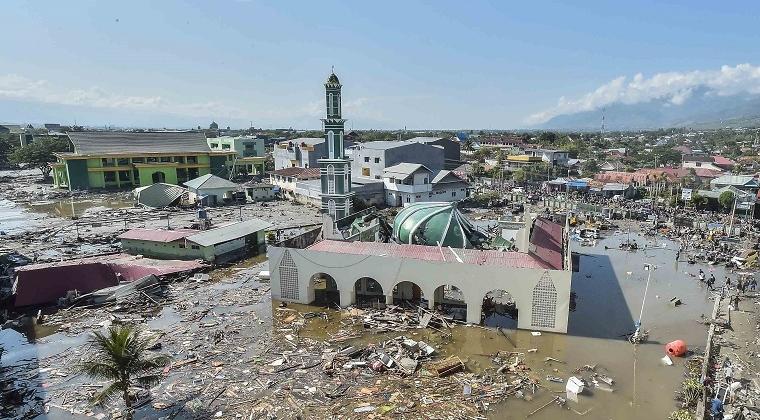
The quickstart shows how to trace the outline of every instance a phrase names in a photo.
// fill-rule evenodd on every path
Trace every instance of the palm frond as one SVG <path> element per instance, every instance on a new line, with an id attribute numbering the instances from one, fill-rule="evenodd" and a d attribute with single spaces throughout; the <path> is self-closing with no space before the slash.
<path id="1" fill-rule="evenodd" d="M 135 384 L 143 388 L 150 388 L 155 385 L 161 382 L 164 376 L 157 374 L 151 375 L 146 375 L 138 377 L 134 379 Z"/>
<path id="2" fill-rule="evenodd" d="M 117 381 L 112 383 L 100 392 L 94 396 L 91 400 L 93 404 L 102 404 L 111 400 L 120 395 L 124 392 L 124 388 L 122 383 Z"/>
<path id="3" fill-rule="evenodd" d="M 117 367 L 110 363 L 108 359 L 104 359 L 104 361 L 91 360 L 91 361 L 84 362 L 77 367 L 79 371 L 95 379 L 117 380 L 121 379 Z"/>

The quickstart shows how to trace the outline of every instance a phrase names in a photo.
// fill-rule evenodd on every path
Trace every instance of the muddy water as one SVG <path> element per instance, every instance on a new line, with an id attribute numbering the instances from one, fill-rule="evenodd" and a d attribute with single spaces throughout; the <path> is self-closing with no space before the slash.
<path id="1" fill-rule="evenodd" d="M 19 204 L 12 201 L 0 198 L 0 230 L 10 234 L 15 234 L 33 230 L 37 227 L 45 225 L 45 219 L 50 216 L 70 219 L 92 213 L 102 209 L 115 209 L 128 208 L 134 205 L 134 201 L 114 198 L 80 199 L 66 199 Z"/>
<path id="2" fill-rule="evenodd" d="M 547 375 L 562 377 L 565 381 L 577 369 L 585 365 L 597 365 L 597 371 L 615 378 L 614 393 L 591 388 L 579 397 L 579 403 L 569 402 L 566 408 L 551 405 L 529 418 L 536 419 L 573 418 L 584 412 L 583 419 L 664 419 L 675 409 L 674 394 L 682 379 L 684 359 L 674 359 L 674 366 L 663 366 L 660 361 L 664 354 L 664 344 L 680 338 L 693 348 L 704 349 L 707 328 L 697 322 L 702 314 L 709 315 L 713 305 L 710 292 L 688 273 L 695 274 L 701 268 L 709 275 L 713 271 L 721 286 L 725 275 L 722 267 L 693 265 L 675 262 L 676 243 L 631 235 L 644 248 L 634 252 L 619 251 L 618 244 L 627 237 L 611 235 L 592 247 L 573 246 L 582 254 L 580 272 L 573 275 L 573 289 L 577 297 L 574 311 L 570 313 L 570 329 L 568 335 L 544 333 L 534 337 L 530 331 L 509 330 L 509 335 L 516 347 L 495 331 L 471 326 L 456 327 L 449 341 L 428 330 L 413 330 L 404 334 L 436 345 L 444 355 L 457 355 L 466 360 L 469 369 L 476 372 L 493 365 L 490 356 L 498 351 L 522 351 L 532 373 L 547 389 L 538 390 L 530 402 L 511 399 L 496 407 L 488 415 L 493 418 L 522 419 L 556 395 L 564 396 L 564 385 L 545 381 Z M 340 329 L 341 314 L 335 311 L 299 305 L 288 305 L 301 311 L 326 311 L 331 320 L 311 319 L 304 334 L 314 338 L 327 339 Z M 644 263 L 655 264 L 657 269 L 653 271 L 642 318 L 644 329 L 649 331 L 649 342 L 636 346 L 631 345 L 625 336 L 634 330 L 634 322 L 639 318 L 648 272 L 644 270 Z M 400 335 L 393 333 L 381 335 L 368 334 L 351 342 L 365 344 Z M 685 304 L 673 308 L 668 301 L 673 297 L 679 297 Z M 558 359 L 564 363 L 545 362 L 547 357 Z"/>

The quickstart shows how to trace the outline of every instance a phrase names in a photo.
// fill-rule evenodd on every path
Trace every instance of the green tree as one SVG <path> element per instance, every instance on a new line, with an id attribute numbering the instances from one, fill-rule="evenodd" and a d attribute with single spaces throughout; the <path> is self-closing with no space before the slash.
<path id="1" fill-rule="evenodd" d="M 723 191 L 725 192 L 721 193 L 718 199 L 719 204 L 725 209 L 728 209 L 732 207 L 734 202 L 734 193 L 730 191 Z"/>
<path id="2" fill-rule="evenodd" d="M 126 417 L 131 420 L 132 414 L 132 401 L 129 393 L 131 386 L 138 386 L 148 388 L 160 382 L 162 376 L 157 370 L 167 365 L 170 359 L 164 355 L 148 355 L 149 340 L 142 336 L 140 329 L 130 324 L 111 326 L 106 332 L 94 332 L 90 342 L 93 351 L 91 359 L 81 364 L 79 368 L 81 372 L 97 380 L 107 380 L 111 382 L 108 386 L 94 397 L 92 401 L 97 404 L 107 401 L 120 395 L 123 399 L 126 407 Z"/>
<path id="3" fill-rule="evenodd" d="M 526 178 L 526 172 L 523 168 L 519 168 L 512 173 L 514 181 L 518 183 L 522 183 L 525 182 Z"/>
<path id="4" fill-rule="evenodd" d="M 50 138 L 41 138 L 23 147 L 18 148 L 14 150 L 10 157 L 10 161 L 14 163 L 30 165 L 40 170 L 44 178 L 48 178 L 52 168 L 50 164 L 57 161 L 57 159 L 54 153 L 59 152 L 66 152 L 70 150 L 70 143 L 68 139 Z"/>
<path id="5" fill-rule="evenodd" d="M 541 145 L 552 145 L 556 142 L 558 141 L 558 136 L 556 133 L 549 131 L 545 132 L 543 132 L 539 135 L 538 140 Z"/>
<path id="6" fill-rule="evenodd" d="M 691 201 L 695 208 L 700 208 L 707 204 L 708 199 L 702 195 L 701 195 L 696 192 L 694 192 L 691 197 Z"/>
<path id="7" fill-rule="evenodd" d="M 18 139 L 8 135 L 0 137 L 0 167 L 4 166 L 10 163 L 10 157 L 16 147 L 16 143 Z"/>
<path id="8" fill-rule="evenodd" d="M 464 141 L 462 145 L 462 149 L 466 151 L 472 151 L 473 149 L 473 144 L 472 140 L 468 139 Z"/>
<path id="9" fill-rule="evenodd" d="M 588 159 L 582 163 L 581 169 L 584 176 L 588 176 L 593 175 L 599 172 L 600 168 L 598 161 L 595 159 Z"/>

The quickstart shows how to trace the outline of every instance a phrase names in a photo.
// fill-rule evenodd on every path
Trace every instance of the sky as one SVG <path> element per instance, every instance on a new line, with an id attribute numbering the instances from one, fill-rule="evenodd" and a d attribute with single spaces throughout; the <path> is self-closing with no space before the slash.
<path id="1" fill-rule="evenodd" d="M 324 111 L 324 83 L 333 66 L 343 85 L 343 113 L 349 129 L 504 129 L 528 127 L 565 113 L 592 110 L 615 102 L 634 103 L 664 97 L 676 104 L 702 85 L 722 95 L 738 91 L 760 92 L 760 2 L 752 1 L 524 1 L 334 1 L 132 0 L 125 2 L 70 0 L 3 0 L 0 45 L 0 123 L 56 123 L 106 126 L 188 128 L 217 121 L 220 126 L 319 129 Z"/>

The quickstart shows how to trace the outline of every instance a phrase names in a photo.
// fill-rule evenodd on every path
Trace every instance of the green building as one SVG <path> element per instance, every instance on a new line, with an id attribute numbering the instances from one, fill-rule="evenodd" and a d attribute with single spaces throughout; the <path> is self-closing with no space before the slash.
<path id="1" fill-rule="evenodd" d="M 53 180 L 56 187 L 72 190 L 107 188 L 119 189 L 140 187 L 160 182 L 178 185 L 190 180 L 211 173 L 225 178 L 235 159 L 236 152 L 227 150 L 211 151 L 204 134 L 199 132 L 104 132 L 70 132 L 69 137 L 74 151 L 70 153 L 55 153 L 58 161 L 52 165 Z"/>
<path id="2" fill-rule="evenodd" d="M 212 137 L 207 139 L 208 145 L 212 151 L 229 151 L 236 152 L 234 159 L 234 165 L 236 174 L 259 175 L 265 173 L 265 167 L 266 155 L 264 139 L 251 136 L 222 136 L 218 137 Z"/>

